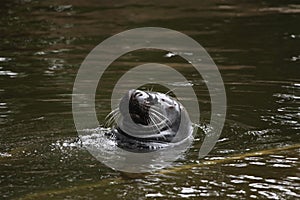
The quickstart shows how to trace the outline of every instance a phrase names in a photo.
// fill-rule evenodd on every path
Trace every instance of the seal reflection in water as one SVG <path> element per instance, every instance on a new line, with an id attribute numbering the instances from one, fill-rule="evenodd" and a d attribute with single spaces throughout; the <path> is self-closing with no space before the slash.
<path id="1" fill-rule="evenodd" d="M 109 117 L 108 122 L 116 121 L 114 127 L 113 125 L 112 131 L 109 135 L 116 140 L 117 146 L 125 150 L 133 152 L 149 152 L 158 150 L 164 148 L 171 147 L 177 143 L 181 142 L 192 135 L 192 123 L 183 105 L 173 98 L 165 94 L 157 92 L 147 92 L 139 90 L 130 90 L 121 100 L 118 108 L 114 110 L 108 115 Z"/>

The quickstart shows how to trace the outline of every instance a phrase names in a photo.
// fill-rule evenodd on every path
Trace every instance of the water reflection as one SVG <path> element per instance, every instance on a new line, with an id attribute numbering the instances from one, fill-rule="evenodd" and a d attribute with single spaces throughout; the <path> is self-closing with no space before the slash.
<path id="1" fill-rule="evenodd" d="M 234 0 L 226 1 L 165 1 L 161 2 L 131 1 L 114 2 L 108 1 L 66 1 L 62 3 L 57 1 L 31 1 L 25 0 L 15 1 L 3 0 L 1 5 L 0 20 L 0 146 L 0 195 L 2 199 L 31 199 L 58 199 L 113 199 L 117 198 L 130 199 L 162 198 L 167 199 L 197 198 L 244 199 L 299 199 L 299 148 L 225 161 L 230 156 L 290 145 L 299 143 L 300 114 L 299 51 L 300 42 L 299 11 L 299 2 L 291 0 L 286 1 L 243 2 Z M 118 69 L 139 64 L 143 60 L 150 61 L 163 62 L 183 71 L 191 81 L 174 83 L 180 85 L 193 85 L 200 98 L 202 123 L 194 144 L 186 156 L 177 161 L 176 166 L 198 165 L 181 171 L 165 174 L 153 174 L 137 177 L 121 174 L 101 164 L 82 148 L 74 128 L 71 110 L 71 96 L 73 83 L 79 66 L 88 52 L 107 37 L 124 30 L 143 26 L 159 26 L 177 30 L 187 34 L 199 42 L 209 51 L 221 71 L 226 86 L 228 101 L 228 115 L 224 130 L 213 152 L 205 160 L 199 160 L 197 156 L 210 114 L 209 96 L 200 77 L 187 68 L 188 64 L 177 61 L 178 55 L 166 52 L 161 55 L 145 53 L 127 55 L 115 63 Z M 101 101 L 97 106 L 100 121 L 110 110 L 108 89 L 96 97 Z M 106 87 L 113 85 L 114 75 L 121 72 L 116 70 L 109 73 L 110 79 L 105 83 Z M 199 165 L 205 162 L 219 162 L 212 165 Z"/>
<path id="2" fill-rule="evenodd" d="M 269 122 L 276 125 L 281 125 L 286 126 L 290 129 L 292 129 L 299 130 L 300 128 L 300 106 L 299 108 L 300 102 L 300 85 L 296 83 L 295 83 L 291 85 L 283 85 L 282 88 L 282 93 L 276 93 L 272 96 L 276 98 L 277 108 L 278 106 L 277 111 L 275 115 L 267 116 L 261 116 L 262 120 Z"/>
<path id="3" fill-rule="evenodd" d="M 0 57 L 0 62 L 4 62 L 9 61 L 12 59 L 10 58 Z"/>
<path id="4" fill-rule="evenodd" d="M 8 110 L 7 103 L 3 102 L 0 102 L 0 124 L 5 123 L 5 118 L 6 118 L 8 113 L 10 113 L 6 110 Z"/>
<path id="5" fill-rule="evenodd" d="M 17 76 L 19 74 L 14 72 L 13 72 L 9 70 L 7 70 L 5 71 L 0 71 L 0 76 L 10 76 L 8 77 L 13 78 Z M 1 67 L 0 69 L 1 70 Z"/>

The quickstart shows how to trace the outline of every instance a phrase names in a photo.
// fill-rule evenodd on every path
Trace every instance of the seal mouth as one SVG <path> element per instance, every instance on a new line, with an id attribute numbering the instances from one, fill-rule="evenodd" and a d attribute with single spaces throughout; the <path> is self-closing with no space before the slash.
<path id="1" fill-rule="evenodd" d="M 158 102 L 150 95 L 146 92 L 137 90 L 131 90 L 128 92 L 128 96 L 123 100 L 127 100 L 128 108 L 128 112 L 130 116 L 134 123 L 143 125 L 148 126 L 151 122 L 149 111 L 151 106 Z M 125 110 L 121 108 L 122 107 L 127 105 L 122 104 L 124 103 L 124 102 L 120 104 L 120 109 L 121 110 Z"/>
<path id="2" fill-rule="evenodd" d="M 150 106 L 146 104 L 140 104 L 134 99 L 129 101 L 129 113 L 131 118 L 135 123 L 145 125 L 149 125 L 150 123 L 149 110 Z"/>

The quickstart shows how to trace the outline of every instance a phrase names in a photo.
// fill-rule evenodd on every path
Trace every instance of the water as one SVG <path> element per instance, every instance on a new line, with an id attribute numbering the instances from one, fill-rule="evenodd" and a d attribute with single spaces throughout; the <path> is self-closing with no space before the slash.
<path id="1" fill-rule="evenodd" d="M 40 1 L 9 1 L 4 0 L 1 7 L 0 56 L 0 191 L 1 199 L 143 199 L 180 199 L 184 198 L 223 199 L 296 199 L 300 197 L 299 171 L 300 115 L 300 81 L 299 77 L 300 51 L 300 5 L 298 1 L 203 1 L 125 2 L 111 1 L 107 2 L 89 1 Z M 188 35 L 200 43 L 210 54 L 219 68 L 225 83 L 228 103 L 228 111 L 226 123 L 222 134 L 217 144 L 209 156 L 202 160 L 196 158 L 210 113 L 209 95 L 201 77 L 195 75 L 185 62 L 177 57 L 161 51 L 157 52 L 138 51 L 126 54 L 116 61 L 106 75 L 107 79 L 103 88 L 96 95 L 96 108 L 99 120 L 103 120 L 110 110 L 110 91 L 113 84 L 121 75 L 120 67 L 130 67 L 145 62 L 158 62 L 172 66 L 181 71 L 189 79 L 189 83 L 181 84 L 183 88 L 192 84 L 200 100 L 202 130 L 199 131 L 193 146 L 186 155 L 175 163 L 177 171 L 161 172 L 137 175 L 126 174 L 112 170 L 94 159 L 78 142 L 71 111 L 71 96 L 73 84 L 78 68 L 89 51 L 106 38 L 124 30 L 146 26 L 156 26 L 178 30 Z M 202 163 L 215 160 L 211 165 Z M 259 152 L 255 156 L 251 152 Z M 292 148 L 279 149 L 287 146 Z"/>

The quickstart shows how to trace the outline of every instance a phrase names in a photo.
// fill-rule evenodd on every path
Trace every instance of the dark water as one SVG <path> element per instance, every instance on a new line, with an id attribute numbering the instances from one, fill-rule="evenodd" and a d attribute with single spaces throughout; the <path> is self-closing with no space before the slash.
<path id="1" fill-rule="evenodd" d="M 213 199 L 300 199 L 300 158 L 299 154 L 300 134 L 300 6 L 299 1 L 216 1 L 129 1 L 125 2 L 113 1 L 14 1 L 2 0 L 0 10 L 0 181 L 0 199 L 174 199 L 195 198 Z M 197 158 L 203 132 L 200 130 L 193 146 L 186 156 L 177 162 L 176 166 L 194 166 L 174 172 L 139 175 L 124 174 L 110 169 L 99 162 L 74 142 L 77 134 L 73 123 L 71 97 L 73 84 L 78 68 L 85 57 L 94 47 L 105 39 L 117 33 L 128 29 L 147 26 L 164 27 L 183 32 L 197 41 L 207 50 L 219 68 L 225 83 L 228 105 L 228 112 L 225 127 L 217 144 L 209 156 L 202 160 Z M 122 74 L 117 66 L 133 66 L 145 62 L 158 62 L 175 66 L 190 80 L 200 100 L 202 125 L 208 124 L 210 110 L 209 95 L 202 82 L 179 58 L 164 58 L 165 52 L 147 52 L 139 51 L 126 54 L 117 60 L 107 77 L 107 82 L 96 98 L 99 121 L 102 121 L 110 109 L 110 90 L 113 84 Z M 245 155 L 250 152 L 261 152 L 261 154 L 244 156 L 226 161 L 226 157 L 238 154 Z M 210 165 L 201 165 L 202 161 L 221 159 L 221 161 Z M 279 149 L 286 146 L 291 148 Z"/>

